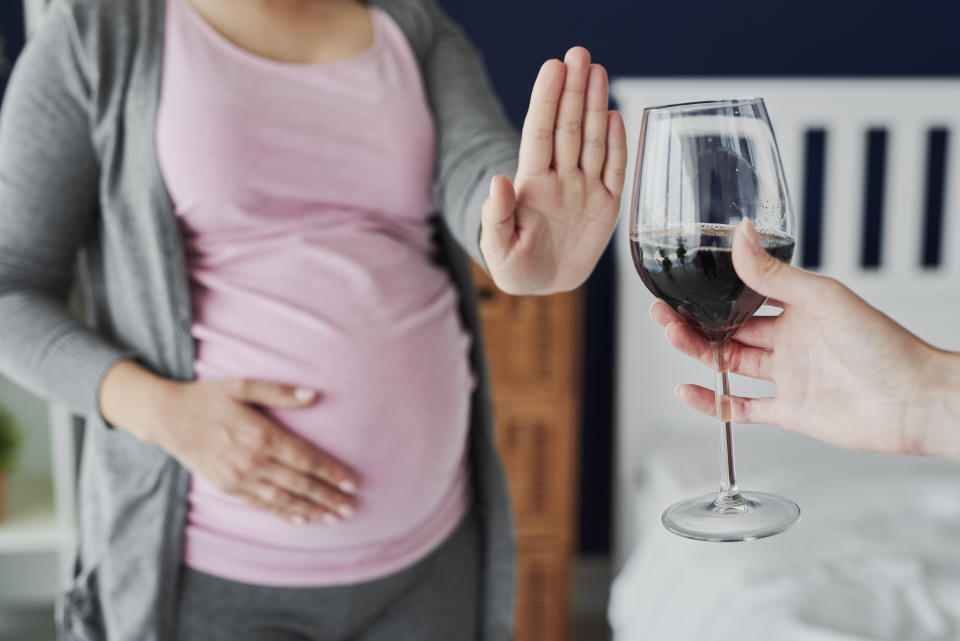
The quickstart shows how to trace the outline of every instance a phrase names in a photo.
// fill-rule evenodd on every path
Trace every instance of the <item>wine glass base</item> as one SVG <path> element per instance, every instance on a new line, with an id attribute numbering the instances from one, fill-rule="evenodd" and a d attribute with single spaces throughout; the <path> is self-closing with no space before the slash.
<path id="1" fill-rule="evenodd" d="M 677 502 L 665 510 L 662 516 L 662 523 L 670 532 L 687 538 L 706 541 L 729 542 L 754 540 L 784 532 L 800 519 L 800 509 L 793 501 L 776 495 L 762 492 L 741 492 L 742 501 L 737 505 L 717 505 L 717 492 Z"/>

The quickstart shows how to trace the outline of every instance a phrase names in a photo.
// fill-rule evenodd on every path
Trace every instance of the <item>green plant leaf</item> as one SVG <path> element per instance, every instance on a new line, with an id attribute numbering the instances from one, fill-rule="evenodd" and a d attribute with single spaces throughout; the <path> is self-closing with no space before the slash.
<path id="1" fill-rule="evenodd" d="M 0 473 L 8 473 L 14 468 L 22 445 L 23 437 L 23 431 L 16 418 L 8 408 L 0 405 Z"/>

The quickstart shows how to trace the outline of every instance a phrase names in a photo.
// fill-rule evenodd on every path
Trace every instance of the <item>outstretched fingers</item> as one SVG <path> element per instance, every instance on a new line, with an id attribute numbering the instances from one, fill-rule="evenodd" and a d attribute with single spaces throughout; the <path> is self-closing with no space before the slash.
<path id="1" fill-rule="evenodd" d="M 579 163 L 583 129 L 584 104 L 590 67 L 590 53 L 582 47 L 573 47 L 567 53 L 564 60 L 566 71 L 565 78 L 556 117 L 553 164 L 556 169 L 561 170 L 577 169 Z"/>
<path id="2" fill-rule="evenodd" d="M 757 398 L 753 399 L 736 396 L 729 396 L 731 414 L 729 418 L 730 422 L 745 424 L 778 424 L 777 415 L 777 398 Z M 679 399 L 691 408 L 709 416 L 716 418 L 716 412 L 715 393 L 707 388 L 690 384 L 686 384 L 678 387 L 675 392 Z"/>
<path id="3" fill-rule="evenodd" d="M 480 250 L 485 260 L 489 263 L 501 263 L 514 243 L 516 227 L 515 211 L 516 207 L 516 195 L 514 187 L 510 179 L 503 175 L 495 175 L 491 182 L 489 196 L 482 206 L 481 213 L 481 227 Z"/>
<path id="4" fill-rule="evenodd" d="M 606 70 L 600 64 L 591 64 L 587 84 L 582 145 L 581 150 L 580 165 L 585 175 L 600 179 L 607 151 L 608 99 L 608 84 Z"/>
<path id="5" fill-rule="evenodd" d="M 627 156 L 626 135 L 624 122 L 620 113 L 616 111 L 608 111 L 606 157 L 603 172 L 603 184 L 611 195 L 619 198 L 623 190 L 626 170 Z"/>
<path id="6" fill-rule="evenodd" d="M 552 59 L 543 64 L 533 87 L 529 108 L 523 125 L 519 153 L 518 173 L 533 175 L 550 169 L 554 152 L 554 135 L 558 106 L 565 79 L 566 68 L 562 60 Z"/>
<path id="7" fill-rule="evenodd" d="M 570 49 L 562 62 L 556 59 L 548 60 L 541 68 L 534 85 L 528 110 L 523 126 L 519 153 L 518 174 L 534 175 L 553 169 L 560 171 L 582 171 L 588 177 L 599 178 L 610 194 L 619 198 L 623 190 L 627 160 L 626 133 L 622 117 L 618 112 L 610 110 L 607 72 L 600 64 L 591 64 L 589 51 L 579 46 Z"/>

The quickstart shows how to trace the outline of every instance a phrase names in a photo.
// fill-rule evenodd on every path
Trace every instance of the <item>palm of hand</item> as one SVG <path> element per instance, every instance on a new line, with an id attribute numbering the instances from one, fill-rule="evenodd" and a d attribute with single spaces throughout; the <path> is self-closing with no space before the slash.
<path id="1" fill-rule="evenodd" d="M 496 176 L 491 184 L 491 194 L 484 205 L 480 248 L 494 281 L 502 290 L 517 294 L 536 294 L 573 289 L 586 280 L 607 244 L 617 219 L 626 163 L 625 131 L 619 114 L 608 110 L 606 71 L 599 65 L 591 65 L 587 51 L 578 47 L 568 51 L 565 64 L 555 59 L 544 64 L 535 84 L 521 140 L 518 171 L 513 183 L 505 176 Z"/>
<path id="2" fill-rule="evenodd" d="M 527 291 L 565 291 L 578 287 L 589 274 L 609 241 L 619 210 L 619 195 L 610 194 L 598 178 L 584 176 L 581 171 L 560 172 L 551 171 L 531 176 L 518 176 L 515 182 L 517 194 L 515 239 L 512 248 L 501 263 L 491 266 L 492 275 L 504 274 Z"/>

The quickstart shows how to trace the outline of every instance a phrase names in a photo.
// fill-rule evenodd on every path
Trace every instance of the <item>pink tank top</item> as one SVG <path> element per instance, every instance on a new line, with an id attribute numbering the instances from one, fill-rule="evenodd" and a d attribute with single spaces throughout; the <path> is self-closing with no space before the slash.
<path id="1" fill-rule="evenodd" d="M 459 320 L 457 293 L 446 270 L 433 264 L 430 218 L 433 213 L 434 129 L 417 62 L 403 33 L 384 11 L 371 9 L 376 41 L 365 53 L 327 65 L 300 65 L 269 61 L 237 47 L 214 30 L 185 0 L 167 0 L 163 85 L 157 135 L 159 162 L 183 230 L 192 290 L 197 379 L 247 377 L 281 381 L 318 390 L 323 398 L 312 408 L 269 412 L 273 418 L 355 469 L 361 478 L 356 516 L 340 524 L 295 526 L 221 492 L 198 475 L 193 478 L 185 537 L 185 563 L 195 569 L 227 579 L 263 585 L 316 586 L 353 583 L 388 575 L 425 557 L 452 532 L 470 504 L 466 457 L 472 375 L 468 358 L 470 339 Z"/>

